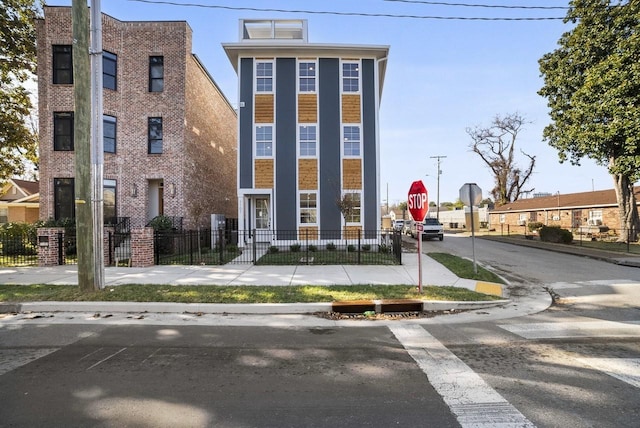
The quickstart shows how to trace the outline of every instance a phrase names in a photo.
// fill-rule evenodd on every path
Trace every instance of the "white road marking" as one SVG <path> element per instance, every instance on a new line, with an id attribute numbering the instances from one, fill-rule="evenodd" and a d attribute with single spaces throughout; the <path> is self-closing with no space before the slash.
<path id="1" fill-rule="evenodd" d="M 506 428 L 525 427 L 532 428 L 536 426 L 531 422 L 489 385 L 476 373 L 423 328 L 418 325 L 407 325 L 399 324 L 388 327 L 427 376 L 430 383 L 443 398 L 463 428 L 488 428 L 501 427 Z"/>
<path id="2" fill-rule="evenodd" d="M 86 371 L 90 370 L 93 368 L 106 361 L 117 355 L 127 349 L 126 347 L 125 347 L 105 358 L 97 362 L 91 366 L 86 369 Z"/>
<path id="3" fill-rule="evenodd" d="M 581 321 L 579 322 L 566 322 L 538 323 L 499 325 L 503 329 L 527 339 L 542 339 L 599 337 L 640 337 L 640 325 L 637 321 L 631 322 L 597 321 Z"/>
<path id="4" fill-rule="evenodd" d="M 576 358 L 579 362 L 603 372 L 613 377 L 623 381 L 637 388 L 640 388 L 640 359 L 636 358 Z"/>
<path id="5" fill-rule="evenodd" d="M 0 349 L 0 376 L 8 372 L 52 353 L 60 349 L 61 348 L 7 348 L 3 349 Z"/>

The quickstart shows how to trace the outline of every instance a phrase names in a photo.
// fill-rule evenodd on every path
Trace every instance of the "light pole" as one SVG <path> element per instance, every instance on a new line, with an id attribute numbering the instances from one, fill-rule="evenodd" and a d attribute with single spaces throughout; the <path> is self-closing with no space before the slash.
<path id="1" fill-rule="evenodd" d="M 444 158 L 446 158 L 446 156 L 431 156 L 431 158 L 433 158 L 437 159 L 437 201 L 436 214 L 438 222 L 439 222 L 439 210 L 440 206 L 439 199 L 439 179 L 442 171 L 440 169 L 440 160 Z"/>

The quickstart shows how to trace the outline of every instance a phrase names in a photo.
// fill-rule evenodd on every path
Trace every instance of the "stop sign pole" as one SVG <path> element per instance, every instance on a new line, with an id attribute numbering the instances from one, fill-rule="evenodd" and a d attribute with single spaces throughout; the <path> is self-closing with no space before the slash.
<path id="1" fill-rule="evenodd" d="M 422 285 L 421 246 L 423 229 L 422 224 L 429 208 L 428 203 L 428 192 L 421 179 L 412 183 L 408 193 L 408 201 L 407 206 L 414 221 L 418 223 L 416 227 L 418 234 L 418 289 L 419 293 L 422 293 Z"/>

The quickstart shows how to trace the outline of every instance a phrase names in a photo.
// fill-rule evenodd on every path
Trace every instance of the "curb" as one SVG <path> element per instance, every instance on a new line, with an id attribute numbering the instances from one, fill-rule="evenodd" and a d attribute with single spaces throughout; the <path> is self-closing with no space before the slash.
<path id="1" fill-rule="evenodd" d="M 0 313 L 53 312 L 139 313 L 143 312 L 154 313 L 244 314 L 263 315 L 282 314 L 306 314 L 322 312 L 361 313 L 368 311 L 373 311 L 377 313 L 392 312 L 421 311 L 439 311 L 461 309 L 467 310 L 488 308 L 506 304 L 511 300 L 480 301 L 476 302 L 460 301 L 431 301 L 406 299 L 408 300 L 369 300 L 346 302 L 309 303 L 237 304 L 187 303 L 143 302 L 36 302 L 14 303 L 0 303 Z"/>

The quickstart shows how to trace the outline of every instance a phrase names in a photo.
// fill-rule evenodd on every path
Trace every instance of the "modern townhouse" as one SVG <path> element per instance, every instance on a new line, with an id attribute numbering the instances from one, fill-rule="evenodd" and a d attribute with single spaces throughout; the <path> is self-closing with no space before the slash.
<path id="1" fill-rule="evenodd" d="M 210 215 L 215 213 L 233 217 L 237 214 L 236 183 L 236 142 L 237 114 L 196 55 L 192 53 L 192 30 L 186 22 L 124 22 L 102 14 L 103 38 L 104 213 L 106 225 L 129 218 L 132 226 L 143 226 L 156 216 L 164 215 L 176 218 L 186 229 L 210 224 Z M 44 17 L 37 22 L 38 93 L 40 146 L 40 219 L 74 217 L 74 99 L 71 7 L 44 7 Z"/>
<path id="2" fill-rule="evenodd" d="M 319 44 L 307 42 L 307 20 L 241 20 L 239 24 L 239 42 L 222 44 L 238 76 L 238 214 L 239 228 L 250 232 L 242 234 L 240 245 L 255 240 L 277 243 L 286 239 L 310 237 L 322 244 L 359 230 L 364 236 L 375 238 L 380 225 L 379 107 L 389 50 L 388 46 L 342 44 Z"/>

